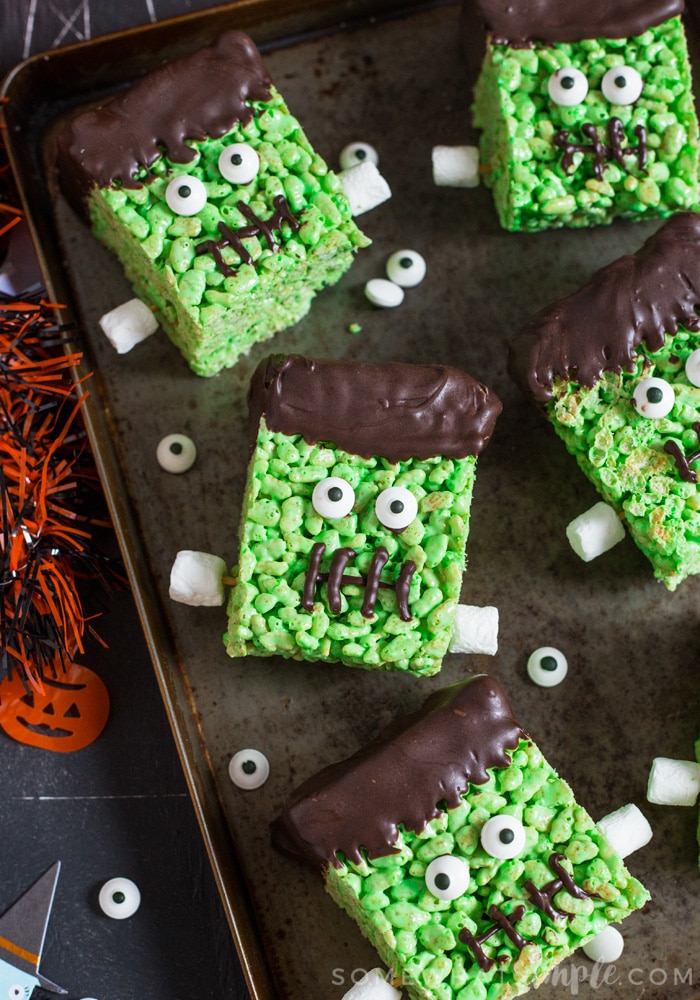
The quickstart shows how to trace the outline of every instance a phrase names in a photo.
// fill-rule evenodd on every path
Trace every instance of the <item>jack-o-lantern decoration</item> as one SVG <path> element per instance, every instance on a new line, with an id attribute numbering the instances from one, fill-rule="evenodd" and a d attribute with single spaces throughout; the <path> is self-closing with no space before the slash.
<path id="1" fill-rule="evenodd" d="M 71 661 L 57 678 L 45 677 L 27 684 L 17 670 L 0 682 L 0 725 L 7 735 L 21 743 L 58 752 L 66 752 L 81 749 L 94 741 L 104 728 L 109 714 L 109 695 L 101 678 L 93 670 Z"/>

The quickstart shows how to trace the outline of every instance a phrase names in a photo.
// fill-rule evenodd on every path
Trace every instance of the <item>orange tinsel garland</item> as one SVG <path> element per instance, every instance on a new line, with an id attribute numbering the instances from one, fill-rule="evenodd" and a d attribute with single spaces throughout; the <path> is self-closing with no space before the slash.
<path id="1" fill-rule="evenodd" d="M 58 676 L 77 652 L 82 652 L 86 618 L 76 588 L 76 575 L 103 575 L 113 572 L 91 547 L 91 528 L 108 523 L 86 510 L 86 494 L 100 486 L 89 458 L 85 438 L 75 419 L 84 397 L 78 398 L 70 372 L 80 360 L 80 354 L 62 351 L 67 330 L 54 322 L 54 305 L 43 301 L 12 302 L 0 296 L 0 588 L 0 678 L 17 669 L 29 684 L 40 687 L 42 678 Z"/>

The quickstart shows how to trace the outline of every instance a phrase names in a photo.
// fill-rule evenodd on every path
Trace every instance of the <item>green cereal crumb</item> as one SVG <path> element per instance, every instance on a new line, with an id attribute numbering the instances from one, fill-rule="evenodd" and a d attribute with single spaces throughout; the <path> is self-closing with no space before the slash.
<path id="1" fill-rule="evenodd" d="M 357 334 L 361 332 L 362 328 L 361 324 L 356 322 L 352 322 L 348 327 L 348 332 L 352 334 Z"/>

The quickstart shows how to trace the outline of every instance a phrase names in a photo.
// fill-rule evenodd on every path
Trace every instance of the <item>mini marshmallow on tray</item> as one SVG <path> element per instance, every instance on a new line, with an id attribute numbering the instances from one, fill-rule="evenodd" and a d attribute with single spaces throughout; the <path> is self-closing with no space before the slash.
<path id="1" fill-rule="evenodd" d="M 574 552 L 585 562 L 589 562 L 618 544 L 625 536 L 625 529 L 613 507 L 600 500 L 589 509 L 572 520 L 566 529 L 567 538 Z"/>
<path id="2" fill-rule="evenodd" d="M 153 313 L 145 303 L 138 298 L 133 298 L 121 304 L 102 316 L 99 320 L 99 324 L 104 334 L 119 354 L 127 353 L 135 346 L 152 335 L 158 329 L 158 323 Z"/>
<path id="3" fill-rule="evenodd" d="M 597 825 L 616 853 L 623 858 L 644 846 L 652 839 L 652 829 L 646 818 L 636 805 L 629 803 L 599 820 Z"/>
<path id="4" fill-rule="evenodd" d="M 700 793 L 700 764 L 696 762 L 659 757 L 653 760 L 649 776 L 647 791 L 647 800 L 653 804 L 673 806 L 694 806 Z"/>
<path id="5" fill-rule="evenodd" d="M 498 608 L 490 606 L 480 607 L 458 604 L 449 650 L 452 653 L 458 653 L 495 655 L 498 647 L 498 637 L 499 617 Z"/>
<path id="6" fill-rule="evenodd" d="M 388 184 L 379 171 L 375 163 L 368 159 L 348 168 L 341 170 L 339 174 L 343 187 L 344 193 L 348 200 L 353 217 L 360 215 L 376 207 L 391 198 L 391 191 Z"/>
<path id="7" fill-rule="evenodd" d="M 192 606 L 222 606 L 225 599 L 224 579 L 227 571 L 226 563 L 221 557 L 209 553 L 190 550 L 182 550 L 177 553 L 170 574 L 169 596 L 172 600 Z"/>
<path id="8" fill-rule="evenodd" d="M 369 971 L 350 988 L 343 996 L 342 1000 L 400 1000 L 402 993 L 388 982 L 382 970 L 378 968 Z"/>
<path id="9" fill-rule="evenodd" d="M 454 146 L 438 145 L 433 148 L 432 155 L 433 180 L 436 186 L 464 188 L 473 188 L 479 186 L 479 147 L 467 145 Z"/>

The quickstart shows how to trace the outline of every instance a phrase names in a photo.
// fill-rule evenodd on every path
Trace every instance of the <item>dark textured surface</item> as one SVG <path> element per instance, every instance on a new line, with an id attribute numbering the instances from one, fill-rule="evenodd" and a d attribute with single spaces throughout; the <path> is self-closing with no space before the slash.
<path id="1" fill-rule="evenodd" d="M 216 552 L 233 564 L 247 452 L 245 395 L 250 375 L 271 344 L 260 345 L 233 370 L 206 382 L 194 376 L 160 334 L 121 358 L 99 335 L 98 317 L 131 295 L 115 261 L 92 241 L 64 205 L 57 206 L 68 266 L 84 314 L 88 343 L 150 565 L 189 683 L 229 823 L 235 834 L 271 962 L 292 1000 L 343 996 L 354 970 L 378 964 L 352 924 L 324 894 L 317 877 L 271 851 L 267 827 L 293 786 L 321 767 L 355 751 L 395 716 L 418 707 L 429 692 L 470 672 L 491 671 L 503 683 L 517 717 L 596 819 L 630 800 L 640 805 L 655 829 L 652 844 L 628 859 L 628 867 L 652 891 L 653 902 L 622 925 L 627 947 L 613 974 L 592 988 L 579 981 L 593 969 L 583 956 L 568 963 L 570 980 L 540 987 L 537 1000 L 551 1000 L 565 992 L 633 1000 L 694 1000 L 698 995 L 699 883 L 695 837 L 696 811 L 649 806 L 643 796 L 653 756 L 690 758 L 698 727 L 698 580 L 690 580 L 672 595 L 653 580 L 650 567 L 629 539 L 588 566 L 572 553 L 563 535 L 566 524 L 597 499 L 545 422 L 522 399 L 506 375 L 507 341 L 534 311 L 578 287 L 598 267 L 638 247 L 655 226 L 626 223 L 589 231 L 511 234 L 499 230 L 488 191 L 437 189 L 431 181 L 431 146 L 469 141 L 468 98 L 457 42 L 457 7 L 449 7 L 281 49 L 267 59 L 272 77 L 306 127 L 311 141 L 333 164 L 344 143 L 360 138 L 376 146 L 394 198 L 359 220 L 374 242 L 335 289 L 319 296 L 309 317 L 274 340 L 273 349 L 353 359 L 441 362 L 460 366 L 495 389 L 505 404 L 493 439 L 478 464 L 463 600 L 498 606 L 502 617 L 498 657 L 448 657 L 441 674 L 426 681 L 337 667 L 258 659 L 229 662 L 223 650 L 224 609 L 194 609 L 167 603 L 167 579 L 175 550 L 186 547 Z M 376 311 L 363 297 L 364 281 L 382 274 L 387 255 L 404 246 L 421 251 L 429 262 L 426 280 L 396 310 Z M 233 788 L 225 772 L 231 753 L 244 746 L 258 747 L 270 757 L 271 779 L 256 793 Z M 536 689 L 525 677 L 528 652 L 544 643 L 560 647 L 569 658 L 570 673 L 560 688 Z M 168 476 L 154 462 L 155 445 L 173 430 L 191 434 L 199 449 L 199 460 L 186 477 Z M 363 327 L 355 336 L 347 331 L 354 321 Z"/>

